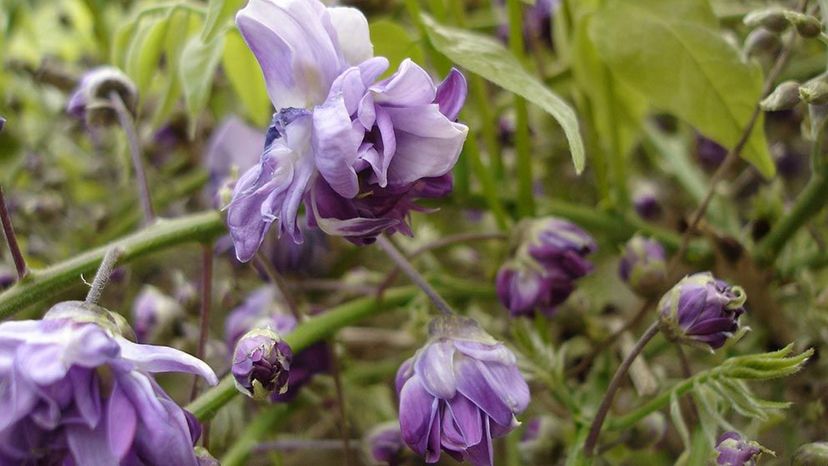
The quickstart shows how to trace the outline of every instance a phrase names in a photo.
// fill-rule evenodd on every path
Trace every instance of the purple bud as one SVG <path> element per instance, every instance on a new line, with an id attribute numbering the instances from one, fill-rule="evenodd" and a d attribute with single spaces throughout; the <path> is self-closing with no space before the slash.
<path id="1" fill-rule="evenodd" d="M 570 222 L 552 217 L 542 219 L 525 221 L 517 227 L 518 243 L 512 258 L 504 264 L 498 272 L 496 283 L 497 292 L 502 304 L 509 309 L 513 316 L 531 316 L 536 309 L 548 315 L 554 314 L 556 307 L 565 301 L 575 288 L 575 280 L 592 271 L 592 265 L 585 257 L 597 249 L 595 242 L 586 232 Z"/>
<path id="2" fill-rule="evenodd" d="M 117 121 L 117 116 L 111 105 L 110 94 L 115 91 L 123 101 L 127 109 L 134 112 L 138 101 L 138 92 L 136 86 L 125 74 L 115 67 L 103 66 L 91 70 L 85 73 L 68 101 L 66 109 L 67 113 L 79 119 L 85 119 L 91 125 L 105 125 Z"/>
<path id="3" fill-rule="evenodd" d="M 757 457 L 761 454 L 762 450 L 756 442 L 748 441 L 744 440 L 737 432 L 726 432 L 719 437 L 716 447 L 717 454 L 717 466 L 755 466 Z"/>
<path id="4" fill-rule="evenodd" d="M 636 293 L 644 297 L 654 296 L 663 290 L 667 276 L 666 252 L 660 243 L 652 239 L 636 235 L 625 245 L 624 252 L 619 264 L 619 273 L 624 282 Z"/>
<path id="5" fill-rule="evenodd" d="M 275 332 L 268 328 L 252 329 L 241 338 L 235 347 L 231 372 L 235 380 L 235 384 L 238 390 L 254 399 L 262 400 L 274 393 L 283 394 L 287 391 L 292 354 L 290 346 Z"/>
<path id="6" fill-rule="evenodd" d="M 723 162 L 727 154 L 728 150 L 716 142 L 701 135 L 702 134 L 697 134 L 696 139 L 696 154 L 701 165 L 707 170 L 712 171 L 718 168 Z"/>
<path id="7" fill-rule="evenodd" d="M 398 421 L 391 421 L 376 426 L 370 430 L 363 440 L 363 448 L 366 455 L 370 460 L 372 464 L 392 466 L 402 466 L 406 450 L 402 438 Z"/>
<path id="8" fill-rule="evenodd" d="M 133 305 L 133 325 L 138 343 L 142 343 L 158 341 L 159 337 L 170 332 L 176 321 L 183 317 L 183 311 L 177 301 L 163 293 L 155 287 L 146 285 L 136 298 Z"/>
<path id="9" fill-rule="evenodd" d="M 450 316 L 435 319 L 429 327 L 431 337 L 428 343 L 400 367 L 396 379 L 396 387 L 400 402 L 399 414 L 402 437 L 406 444 L 429 463 L 439 462 L 441 450 L 459 461 L 465 460 L 475 465 L 493 465 L 492 439 L 504 436 L 518 425 L 515 415 L 523 411 L 529 403 L 530 397 L 528 386 L 517 367 L 515 355 L 502 344 L 483 331 L 475 321 L 464 317 Z"/>
<path id="10" fill-rule="evenodd" d="M 712 351 L 721 347 L 739 328 L 738 318 L 745 312 L 744 305 L 746 298 L 744 291 L 739 286 L 731 286 L 725 282 L 717 279 L 709 272 L 702 272 L 685 277 L 661 298 L 658 306 L 660 329 L 668 339 L 706 348 Z"/>
<path id="11" fill-rule="evenodd" d="M 633 194 L 633 203 L 635 211 L 642 219 L 652 221 L 659 219 L 663 213 L 663 209 L 656 189 L 654 185 L 647 183 L 641 183 L 635 190 Z"/>

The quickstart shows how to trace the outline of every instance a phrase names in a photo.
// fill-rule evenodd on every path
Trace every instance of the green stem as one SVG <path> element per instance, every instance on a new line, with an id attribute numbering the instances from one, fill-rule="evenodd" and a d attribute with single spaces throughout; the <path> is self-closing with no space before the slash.
<path id="1" fill-rule="evenodd" d="M 469 159 L 472 171 L 475 175 L 480 183 L 486 203 L 494 216 L 499 229 L 504 230 L 509 226 L 508 215 L 500 200 L 496 181 L 492 174 L 483 163 L 476 139 L 476 134 L 470 129 L 469 135 L 465 143 L 463 151 L 465 156 Z"/>
<path id="2" fill-rule="evenodd" d="M 447 73 L 452 64 L 448 59 L 437 51 L 428 40 L 428 34 L 425 25 L 422 20 L 419 0 L 405 0 L 404 3 L 407 11 L 412 21 L 416 26 L 420 33 L 428 53 L 428 56 L 435 68 L 442 74 Z"/>
<path id="3" fill-rule="evenodd" d="M 526 102 L 523 98 L 516 95 L 514 99 L 514 105 L 516 117 L 515 140 L 517 181 L 518 185 L 517 208 L 520 217 L 534 216 L 534 201 L 531 144 L 528 125 L 528 113 Z M 509 23 L 509 46 L 514 56 L 523 61 L 524 54 L 522 4 L 521 0 L 507 0 Z"/>
<path id="4" fill-rule="evenodd" d="M 211 211 L 191 215 L 171 220 L 160 219 L 153 225 L 136 233 L 41 270 L 32 270 L 26 278 L 0 295 L 0 318 L 8 317 L 30 305 L 53 298 L 81 283 L 81 275 L 94 273 L 109 249 L 117 247 L 123 252 L 119 262 L 124 263 L 160 250 L 186 243 L 208 241 L 226 232 L 224 223 L 218 212 Z"/>
<path id="5" fill-rule="evenodd" d="M 220 464 L 226 466 L 234 466 L 246 464 L 251 451 L 264 437 L 268 433 L 274 431 L 296 408 L 299 403 L 291 404 L 275 404 L 269 406 L 256 416 L 252 422 L 238 437 L 234 444 L 221 459 Z"/>
<path id="6" fill-rule="evenodd" d="M 310 319 L 301 324 L 292 332 L 284 337 L 285 341 L 289 344 L 295 354 L 314 343 L 323 340 L 342 328 L 379 313 L 402 305 L 417 296 L 417 289 L 413 287 L 400 287 L 387 290 L 380 301 L 373 297 L 367 297 L 354 300 L 333 308 L 326 312 Z M 199 420 L 203 421 L 211 419 L 219 409 L 235 397 L 238 392 L 235 387 L 231 376 L 226 376 L 218 385 L 205 392 L 188 405 L 186 409 L 193 413 Z"/>

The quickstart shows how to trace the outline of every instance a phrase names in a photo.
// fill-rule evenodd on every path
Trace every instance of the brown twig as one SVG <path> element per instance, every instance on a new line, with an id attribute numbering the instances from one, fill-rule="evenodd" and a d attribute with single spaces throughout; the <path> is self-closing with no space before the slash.
<path id="1" fill-rule="evenodd" d="M 8 213 L 2 185 L 0 188 L 0 220 L 6 241 L 16 269 L 19 282 L 27 275 L 28 271 L 26 263 L 18 243 L 9 212 Z"/>

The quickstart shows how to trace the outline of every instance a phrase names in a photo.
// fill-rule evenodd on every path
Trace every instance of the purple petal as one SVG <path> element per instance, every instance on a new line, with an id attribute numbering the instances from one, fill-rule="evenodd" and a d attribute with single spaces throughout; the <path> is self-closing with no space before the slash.
<path id="1" fill-rule="evenodd" d="M 513 407 L 524 401 L 528 396 L 521 393 L 509 399 L 510 404 L 505 403 L 503 399 L 506 395 L 498 391 L 503 389 L 500 379 L 495 380 L 488 370 L 484 372 L 484 364 L 469 358 L 459 358 L 456 364 L 458 391 L 467 397 L 485 412 L 498 424 L 505 425 L 509 423 L 513 415 Z M 517 387 L 519 391 L 523 392 L 522 387 Z M 513 380 L 517 384 L 521 384 L 517 380 Z"/>
<path id="2" fill-rule="evenodd" d="M 434 443 L 430 439 L 437 415 L 438 400 L 429 394 L 422 385 L 418 376 L 414 375 L 405 384 L 400 393 L 400 412 L 399 416 L 402 438 L 413 450 L 424 457 L 427 451 L 434 449 L 429 447 Z M 437 436 L 437 453 L 439 456 L 439 430 Z"/>
<path id="3" fill-rule="evenodd" d="M 424 69 L 409 59 L 405 59 L 400 65 L 396 73 L 389 78 L 372 86 L 370 90 L 375 93 L 375 103 L 397 107 L 409 107 L 420 106 L 432 103 L 437 93 L 432 79 Z"/>
<path id="4" fill-rule="evenodd" d="M 190 373 L 202 376 L 211 386 L 218 383 L 217 377 L 213 371 L 206 363 L 195 357 L 176 349 L 164 346 L 134 344 L 120 336 L 116 338 L 121 348 L 121 357 L 135 365 L 136 369 L 150 373 L 163 372 L 179 372 Z"/>
<path id="5" fill-rule="evenodd" d="M 484 421 L 484 426 L 485 430 L 483 434 L 483 439 L 477 444 L 467 449 L 465 453 L 464 458 L 474 466 L 493 466 L 493 458 L 492 439 L 490 431 L 490 420 L 487 416 Z"/>
<path id="6" fill-rule="evenodd" d="M 369 29 L 367 19 L 358 9 L 349 7 L 332 7 L 327 9 L 330 15 L 330 20 L 336 32 L 338 44 L 347 63 L 353 66 L 371 58 L 373 55 L 373 46 L 370 39 Z"/>
<path id="7" fill-rule="evenodd" d="M 75 406 L 84 422 L 90 429 L 95 427 L 99 422 L 101 415 L 101 399 L 99 385 L 99 381 L 94 370 L 78 367 L 74 367 L 69 372 L 69 378 L 72 385 L 72 390 Z"/>
<path id="8" fill-rule="evenodd" d="M 483 439 L 483 432 L 484 428 L 481 413 L 478 407 L 465 397 L 461 395 L 457 395 L 448 402 L 446 410 L 450 413 L 453 424 L 451 428 L 456 430 L 462 439 L 462 445 L 456 445 L 457 449 L 464 449 L 479 444 Z M 444 422 L 442 427 L 445 432 L 449 430 L 449 426 Z"/>
<path id="9" fill-rule="evenodd" d="M 427 345 L 422 352 L 417 358 L 414 364 L 415 371 L 419 377 L 425 389 L 434 396 L 447 400 L 455 396 L 457 382 L 455 378 L 453 365 L 454 348 L 451 342 L 438 342 Z"/>
<path id="10" fill-rule="evenodd" d="M 111 450 L 106 433 L 104 423 L 100 423 L 97 428 L 93 430 L 82 424 L 75 424 L 71 423 L 66 426 L 66 438 L 75 464 L 82 465 L 114 465 L 119 463 L 118 459 Z"/>
<path id="11" fill-rule="evenodd" d="M 348 111 L 346 109 L 344 98 L 342 94 L 328 99 L 325 104 L 315 108 L 313 115 L 313 145 L 316 167 L 334 191 L 348 199 L 355 197 L 359 191 L 359 184 L 354 164 L 357 158 L 359 148 L 364 132 L 355 130 Z"/>
<path id="12" fill-rule="evenodd" d="M 467 95 L 467 83 L 465 78 L 461 72 L 455 68 L 453 68 L 443 82 L 438 85 L 435 98 L 434 103 L 438 104 L 440 112 L 446 116 L 446 118 L 453 121 L 456 120 L 465 102 Z"/>
<path id="13" fill-rule="evenodd" d="M 137 424 L 137 415 L 132 405 L 129 400 L 125 395 L 118 383 L 116 383 L 107 403 L 107 428 L 108 442 L 114 455 L 119 458 L 123 458 L 131 447 L 136 434 Z"/>

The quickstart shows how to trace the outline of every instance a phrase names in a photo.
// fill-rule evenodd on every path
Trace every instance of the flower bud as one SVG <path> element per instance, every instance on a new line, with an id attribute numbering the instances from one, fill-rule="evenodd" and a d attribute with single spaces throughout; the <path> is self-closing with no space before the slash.
<path id="1" fill-rule="evenodd" d="M 79 118 L 85 118 L 88 124 L 92 126 L 112 124 L 117 121 L 117 115 L 111 104 L 111 92 L 118 93 L 128 111 L 134 113 L 138 99 L 138 92 L 134 83 L 122 72 L 118 69 L 110 66 L 102 66 L 89 71 L 81 79 L 80 83 L 71 96 L 66 109 L 69 114 Z"/>
<path id="2" fill-rule="evenodd" d="M 169 334 L 176 321 L 183 317 L 183 311 L 177 301 L 163 293 L 155 287 L 147 285 L 141 291 L 134 301 L 132 313 L 136 338 L 139 343 L 153 342 L 158 341 L 160 336 Z"/>
<path id="3" fill-rule="evenodd" d="M 726 432 L 719 437 L 716 447 L 717 457 L 716 464 L 719 466 L 754 466 L 756 463 L 756 458 L 761 454 L 762 450 L 756 442 L 744 440 L 737 432 Z"/>
<path id="4" fill-rule="evenodd" d="M 656 187 L 650 183 L 640 183 L 635 189 L 633 195 L 633 203 L 635 211 L 642 219 L 651 221 L 659 219 L 663 213 L 663 209 L 661 205 Z"/>
<path id="5" fill-rule="evenodd" d="M 292 353 L 290 346 L 275 332 L 269 328 L 258 328 L 250 331 L 241 338 L 235 347 L 232 367 L 231 371 L 235 380 L 235 384 L 238 390 L 254 399 L 261 400 L 266 398 L 272 394 L 283 394 L 287 391 Z"/>
<path id="6" fill-rule="evenodd" d="M 772 112 L 792 109 L 801 102 L 800 93 L 800 84 L 795 81 L 785 81 L 777 86 L 771 94 L 761 101 L 760 105 L 763 110 Z"/>
<path id="7" fill-rule="evenodd" d="M 813 442 L 815 443 L 804 444 L 797 449 L 792 459 L 791 466 L 821 466 L 828 465 L 828 442 Z"/>
<path id="8" fill-rule="evenodd" d="M 799 13 L 788 13 L 788 19 L 795 27 L 799 35 L 805 38 L 814 38 L 819 36 L 822 32 L 822 24 L 816 17 Z"/>
<path id="9" fill-rule="evenodd" d="M 749 57 L 763 53 L 774 53 L 781 48 L 782 44 L 779 35 L 778 35 L 760 27 L 759 29 L 755 29 L 749 33 L 744 42 L 743 50 L 745 55 Z"/>
<path id="10" fill-rule="evenodd" d="M 702 134 L 697 134 L 696 139 L 696 154 L 701 165 L 706 169 L 711 171 L 717 169 L 723 162 L 727 154 L 728 150 L 716 142 L 701 135 Z"/>
<path id="11" fill-rule="evenodd" d="M 619 273 L 624 282 L 637 294 L 644 297 L 654 296 L 663 289 L 667 278 L 666 253 L 661 244 L 654 240 L 636 235 L 629 240 L 624 249 L 624 253 L 619 264 Z"/>
<path id="12" fill-rule="evenodd" d="M 828 76 L 824 75 L 821 75 L 810 80 L 799 87 L 799 92 L 801 100 L 811 105 L 823 105 L 828 104 Z"/>
<path id="13" fill-rule="evenodd" d="M 398 421 L 391 421 L 377 425 L 371 429 L 363 439 L 363 450 L 365 455 L 369 460 L 370 464 L 393 466 L 401 466 L 407 451 L 403 442 Z"/>
<path id="14" fill-rule="evenodd" d="M 743 21 L 745 25 L 752 28 L 757 27 L 762 27 L 770 31 L 777 33 L 783 32 L 789 26 L 789 22 L 786 16 L 787 11 L 777 8 L 770 8 L 761 10 L 754 11 L 745 16 Z"/>
<path id="15" fill-rule="evenodd" d="M 744 291 L 738 286 L 731 286 L 725 282 L 717 279 L 709 272 L 702 272 L 685 277 L 663 296 L 658 304 L 660 329 L 668 339 L 713 350 L 721 347 L 739 328 L 738 319 L 745 312 L 744 305 L 746 298 Z"/>
<path id="16" fill-rule="evenodd" d="M 667 421 L 665 415 L 660 412 L 653 412 L 636 423 L 629 432 L 629 435 L 624 443 L 628 447 L 633 450 L 650 448 L 660 442 L 664 437 L 667 431 Z"/>

